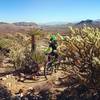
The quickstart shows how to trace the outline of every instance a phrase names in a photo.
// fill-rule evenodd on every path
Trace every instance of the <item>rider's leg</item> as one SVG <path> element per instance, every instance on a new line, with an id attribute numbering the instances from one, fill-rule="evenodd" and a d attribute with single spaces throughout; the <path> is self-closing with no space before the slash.
<path id="1" fill-rule="evenodd" d="M 48 59 L 48 63 L 51 67 L 52 64 L 52 60 L 51 58 L 52 54 L 52 51 L 50 54 L 49 52 Z"/>
<path id="2" fill-rule="evenodd" d="M 53 50 L 52 54 L 55 58 L 57 61 L 58 57 L 58 54 L 56 50 Z"/>
<path id="3" fill-rule="evenodd" d="M 50 61 L 50 53 L 48 56 L 48 61 Z"/>

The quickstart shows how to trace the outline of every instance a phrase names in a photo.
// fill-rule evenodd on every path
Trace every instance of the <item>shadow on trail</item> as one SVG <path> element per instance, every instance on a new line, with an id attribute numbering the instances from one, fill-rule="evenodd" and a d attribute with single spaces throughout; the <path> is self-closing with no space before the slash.
<path id="1" fill-rule="evenodd" d="M 40 66 L 35 62 L 34 61 L 30 64 L 32 65 L 26 65 L 23 67 L 14 71 L 7 72 L 7 71 L 3 73 L 0 73 L 0 77 L 5 77 L 7 75 L 11 75 L 16 77 L 18 81 L 24 82 L 26 80 L 32 80 L 36 81 L 34 80 L 39 81 L 40 78 L 38 77 L 43 76 L 43 74 L 40 70 Z M 41 79 L 41 81 L 42 81 L 42 80 Z"/>

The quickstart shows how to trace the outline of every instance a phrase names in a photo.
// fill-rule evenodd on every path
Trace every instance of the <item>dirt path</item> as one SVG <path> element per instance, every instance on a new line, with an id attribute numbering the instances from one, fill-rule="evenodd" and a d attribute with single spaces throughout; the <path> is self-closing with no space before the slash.
<path id="1" fill-rule="evenodd" d="M 13 95 L 21 89 L 25 92 L 29 89 L 33 89 L 34 88 L 36 92 L 43 90 L 54 89 L 55 85 L 55 83 L 58 79 L 58 78 L 62 76 L 64 74 L 60 71 L 56 73 L 55 73 L 52 75 L 48 76 L 48 80 L 45 79 L 44 76 L 39 76 L 39 79 L 37 80 L 25 80 L 25 82 L 18 82 L 13 75 L 9 75 L 5 77 L 7 78 L 3 77 L 2 76 L 3 81 L 2 79 L 1 83 L 6 86 L 10 91 L 11 89 L 11 91 Z"/>

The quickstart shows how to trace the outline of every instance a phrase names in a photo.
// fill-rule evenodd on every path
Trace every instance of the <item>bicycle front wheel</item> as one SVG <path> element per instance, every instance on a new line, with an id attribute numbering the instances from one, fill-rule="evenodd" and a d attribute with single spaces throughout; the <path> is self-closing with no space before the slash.
<path id="1" fill-rule="evenodd" d="M 51 75 L 53 72 L 53 68 L 52 64 L 48 62 L 48 64 L 47 62 L 45 66 L 44 67 L 44 75 L 46 79 L 48 79 L 48 75 Z"/>

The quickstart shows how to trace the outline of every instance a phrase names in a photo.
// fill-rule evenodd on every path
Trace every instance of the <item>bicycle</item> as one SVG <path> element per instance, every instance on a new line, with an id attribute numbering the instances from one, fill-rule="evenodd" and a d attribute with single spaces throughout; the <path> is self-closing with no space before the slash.
<path id="1" fill-rule="evenodd" d="M 50 56 L 50 61 L 47 60 L 45 63 L 44 70 L 44 75 L 46 79 L 48 79 L 48 75 L 52 75 L 54 71 L 56 74 L 57 70 L 66 70 L 66 64 L 67 66 L 66 61 L 64 63 L 64 59 L 61 57 L 59 55 L 57 59 L 55 59 L 55 56 L 47 55 Z"/>

